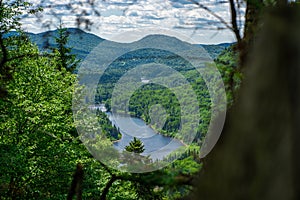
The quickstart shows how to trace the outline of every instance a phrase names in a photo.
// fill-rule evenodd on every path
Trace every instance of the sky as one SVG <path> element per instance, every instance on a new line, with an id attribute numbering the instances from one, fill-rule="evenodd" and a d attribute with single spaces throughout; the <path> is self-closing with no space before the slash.
<path id="1" fill-rule="evenodd" d="M 56 29 L 60 20 L 65 27 L 77 27 L 76 20 L 80 15 L 82 19 L 88 19 L 92 24 L 87 31 L 106 39 L 119 42 L 130 42 L 135 41 L 149 34 L 164 34 L 176 37 L 180 39 L 191 43 L 206 44 L 215 44 L 235 41 L 234 36 L 230 30 L 224 29 L 224 25 L 219 22 L 214 16 L 198 6 L 190 0 L 29 0 L 34 6 L 41 5 L 45 10 L 37 16 L 33 16 L 25 15 L 22 21 L 25 31 L 36 33 L 42 32 L 51 29 Z M 230 11 L 228 3 L 220 0 L 197 0 L 202 4 L 210 9 L 229 23 L 230 21 Z M 241 9 L 242 14 L 245 9 Z"/>

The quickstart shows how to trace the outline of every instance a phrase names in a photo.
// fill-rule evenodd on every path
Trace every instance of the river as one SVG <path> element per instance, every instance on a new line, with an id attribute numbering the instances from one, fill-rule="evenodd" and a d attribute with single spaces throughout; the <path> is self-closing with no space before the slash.
<path id="1" fill-rule="evenodd" d="M 160 160 L 183 145 L 179 140 L 171 137 L 161 135 L 156 132 L 150 127 L 141 119 L 133 117 L 122 115 L 117 115 L 106 112 L 112 124 L 119 128 L 121 135 L 122 133 L 122 138 L 113 144 L 116 149 L 122 152 L 128 144 L 129 146 L 129 142 L 133 140 L 133 136 L 139 139 L 143 142 L 145 150 L 141 155 L 149 155 L 154 160 Z M 102 104 L 98 107 L 102 107 L 102 111 L 106 111 L 105 107 Z"/>

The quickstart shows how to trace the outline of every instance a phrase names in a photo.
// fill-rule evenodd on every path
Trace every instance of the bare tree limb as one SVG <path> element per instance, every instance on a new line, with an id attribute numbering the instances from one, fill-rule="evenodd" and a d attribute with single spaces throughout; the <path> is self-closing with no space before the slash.
<path id="1" fill-rule="evenodd" d="M 189 0 L 200 8 L 206 11 L 210 14 L 216 18 L 229 29 L 229 30 L 234 31 L 232 26 L 229 25 L 222 17 L 218 15 L 210 9 L 202 4 L 194 0 Z"/>
<path id="2" fill-rule="evenodd" d="M 239 45 L 241 42 L 241 38 L 240 31 L 237 24 L 237 14 L 235 6 L 234 0 L 229 0 L 230 7 L 231 11 L 231 17 L 232 31 L 233 31 L 238 42 Z"/>

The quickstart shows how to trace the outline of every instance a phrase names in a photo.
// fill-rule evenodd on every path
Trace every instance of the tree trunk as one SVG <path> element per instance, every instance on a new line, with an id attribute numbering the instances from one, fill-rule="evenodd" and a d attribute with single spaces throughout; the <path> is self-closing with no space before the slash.
<path id="1" fill-rule="evenodd" d="M 241 41 L 239 42 L 238 40 L 237 49 L 238 47 L 239 57 L 239 64 L 241 71 L 242 69 L 243 71 L 247 61 L 247 56 L 253 44 L 254 38 L 255 38 L 255 34 L 258 30 L 260 26 L 260 17 L 262 13 L 264 7 L 263 4 L 263 0 L 250 0 L 246 2 L 246 3 L 245 24 L 243 37 Z"/>
<path id="2" fill-rule="evenodd" d="M 82 185 L 84 172 L 83 171 L 83 166 L 79 163 L 78 162 L 75 173 L 73 174 L 73 178 L 70 189 L 69 190 L 68 197 L 67 195 L 67 200 L 72 200 L 75 195 L 77 200 L 82 200 Z"/>
<path id="3" fill-rule="evenodd" d="M 258 199 L 271 200 L 294 200 L 300 199 L 300 161 L 299 157 L 300 151 L 300 104 L 300 10 L 299 6 L 295 6 L 272 10 L 265 15 L 265 20 L 257 39 L 253 40 L 251 35 L 256 34 L 255 29 L 251 28 L 251 23 L 248 23 L 245 37 L 249 41 L 255 41 L 254 49 L 251 55 L 251 61 L 244 65 L 246 72 L 244 82 L 239 95 L 239 100 L 229 114 L 220 140 L 213 151 L 205 159 L 203 168 L 196 183 L 197 189 L 190 199 L 229 199 L 233 200 L 237 199 L 252 200 Z M 254 15 L 248 10 L 247 15 Z"/>

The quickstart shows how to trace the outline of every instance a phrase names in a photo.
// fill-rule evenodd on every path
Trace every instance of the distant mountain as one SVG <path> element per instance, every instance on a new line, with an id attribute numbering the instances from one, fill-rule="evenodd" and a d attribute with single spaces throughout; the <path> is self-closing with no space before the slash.
<path id="1" fill-rule="evenodd" d="M 210 55 L 213 59 L 217 58 L 220 53 L 224 50 L 230 46 L 234 44 L 235 43 L 220 43 L 222 44 L 208 45 L 200 44 L 196 44 L 196 46 L 202 46 Z"/>
<path id="2" fill-rule="evenodd" d="M 69 33 L 69 42 L 67 46 L 73 48 L 72 53 L 76 55 L 80 59 L 84 59 L 92 50 L 95 47 L 101 42 L 105 40 L 104 39 L 93 34 L 87 33 L 80 29 L 74 28 L 68 28 L 67 30 Z M 52 31 L 48 31 L 36 34 L 32 33 L 26 33 L 34 43 L 36 43 L 40 50 L 46 50 L 50 47 L 55 47 L 55 42 L 54 38 L 59 35 L 57 29 Z M 210 56 L 214 59 L 226 48 L 233 43 L 221 43 L 223 44 L 209 45 L 196 44 L 192 46 L 198 47 L 201 46 L 208 52 Z M 147 36 L 138 42 L 145 42 L 145 44 L 154 40 L 159 44 L 159 40 L 164 41 L 168 40 L 176 45 L 176 38 L 162 35 L 151 35 Z M 11 32 L 7 35 L 12 35 L 17 34 L 16 32 Z M 189 43 L 186 47 L 190 48 L 191 46 Z"/>
<path id="3" fill-rule="evenodd" d="M 77 55 L 78 58 L 83 59 L 91 52 L 93 48 L 97 46 L 98 44 L 104 40 L 104 39 L 101 38 L 93 34 L 87 33 L 81 30 L 82 29 L 72 28 L 68 28 L 67 30 L 69 34 L 69 41 L 67 46 L 72 47 L 72 53 L 76 55 Z M 58 36 L 58 32 L 59 31 L 55 30 L 53 31 L 49 31 L 37 34 L 29 33 L 28 34 L 32 41 L 32 42 L 36 43 L 38 47 L 42 50 L 44 50 L 50 47 L 55 47 L 55 40 L 54 38 Z"/>

